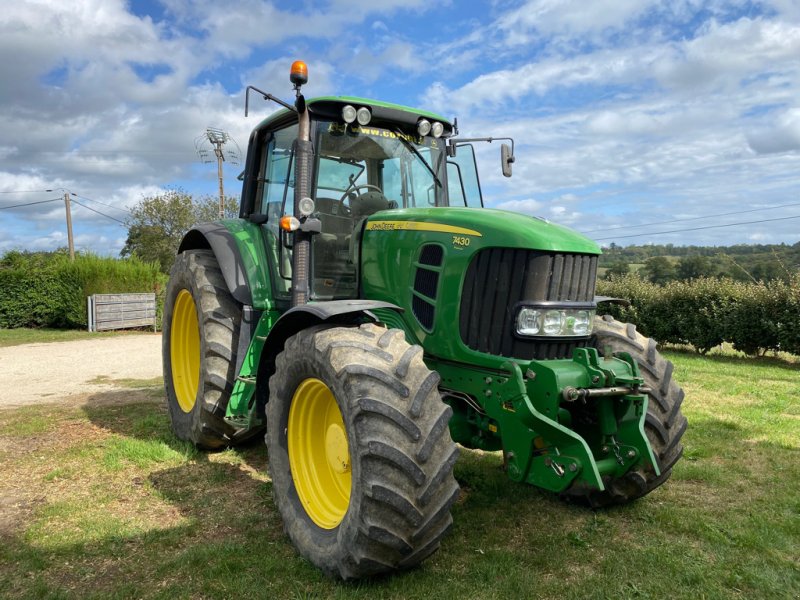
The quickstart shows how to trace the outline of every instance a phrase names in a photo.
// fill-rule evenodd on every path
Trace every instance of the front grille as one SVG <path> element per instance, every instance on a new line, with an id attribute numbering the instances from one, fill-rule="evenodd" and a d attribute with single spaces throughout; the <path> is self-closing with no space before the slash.
<path id="1" fill-rule="evenodd" d="M 492 248 L 477 252 L 466 273 L 462 293 L 459 324 L 461 337 L 465 345 L 477 351 L 528 360 L 572 357 L 574 348 L 586 346 L 587 340 L 559 340 L 545 341 L 522 338 L 514 334 L 514 307 L 521 301 L 574 301 L 585 302 L 593 300 L 598 256 L 592 255 L 569 254 L 520 249 Z"/>
<path id="2" fill-rule="evenodd" d="M 435 244 L 427 244 L 421 248 L 414 280 L 412 303 L 412 312 L 425 330 L 432 331 L 435 318 L 435 302 L 437 298 L 437 290 L 441 266 L 443 261 L 443 248 Z"/>
<path id="3" fill-rule="evenodd" d="M 423 246 L 420 253 L 419 263 L 436 267 L 441 266 L 443 259 L 443 247 L 436 244 L 428 244 Z"/>
<path id="4" fill-rule="evenodd" d="M 412 297 L 412 310 L 415 316 L 424 329 L 431 331 L 433 327 L 435 314 L 435 309 L 433 305 L 417 296 Z"/>

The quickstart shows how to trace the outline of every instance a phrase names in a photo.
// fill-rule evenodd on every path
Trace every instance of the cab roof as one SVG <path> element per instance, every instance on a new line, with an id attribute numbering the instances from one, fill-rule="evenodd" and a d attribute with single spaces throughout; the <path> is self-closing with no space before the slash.
<path id="1" fill-rule="evenodd" d="M 420 118 L 441 122 L 444 127 L 443 137 L 453 136 L 453 124 L 447 119 L 438 114 L 432 112 L 392 103 L 352 96 L 325 96 L 305 100 L 310 114 L 316 118 L 327 118 L 333 120 L 341 120 L 341 108 L 349 104 L 356 108 L 365 107 L 369 108 L 372 114 L 370 125 L 378 126 L 400 124 L 415 127 Z M 291 113 L 288 109 L 277 111 L 260 122 L 256 129 L 267 127 L 276 122 L 285 120 Z"/>

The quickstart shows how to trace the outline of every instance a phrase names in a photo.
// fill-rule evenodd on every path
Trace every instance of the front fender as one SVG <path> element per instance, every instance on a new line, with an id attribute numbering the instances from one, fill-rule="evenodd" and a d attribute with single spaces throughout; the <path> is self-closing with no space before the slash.
<path id="1" fill-rule="evenodd" d="M 274 365 L 274 359 L 282 350 L 287 339 L 299 331 L 315 325 L 330 322 L 345 325 L 350 325 L 362 322 L 365 318 L 375 323 L 379 320 L 371 311 L 377 309 L 388 309 L 402 312 L 403 308 L 388 302 L 357 299 L 310 303 L 292 308 L 284 313 L 275 323 L 270 330 L 265 342 L 265 351 L 262 357 L 262 365 L 265 358 L 270 357 Z"/>

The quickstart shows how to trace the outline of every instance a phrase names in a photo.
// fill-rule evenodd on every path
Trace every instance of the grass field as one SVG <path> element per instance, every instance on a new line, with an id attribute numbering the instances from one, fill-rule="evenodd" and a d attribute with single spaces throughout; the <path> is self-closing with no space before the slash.
<path id="1" fill-rule="evenodd" d="M 82 330 L 64 329 L 47 329 L 17 328 L 15 329 L 0 329 L 0 347 L 6 347 L 32 343 L 45 343 L 61 341 L 68 341 L 106 337 L 141 333 L 143 330 L 114 331 L 100 332 L 90 332 Z M 145 331 L 152 332 L 151 327 Z"/>
<path id="2" fill-rule="evenodd" d="M 800 585 L 800 365 L 789 361 L 669 352 L 688 395 L 683 408 L 691 423 L 685 440 L 685 456 L 666 485 L 630 506 L 597 512 L 562 503 L 544 492 L 506 480 L 499 456 L 464 451 L 455 471 L 463 492 L 454 510 L 455 525 L 440 551 L 416 570 L 387 578 L 351 584 L 329 580 L 296 555 L 283 533 L 266 474 L 266 453 L 260 440 L 245 448 L 210 454 L 199 453 L 170 435 L 158 382 L 127 382 L 128 389 L 89 397 L 84 406 L 45 405 L 34 408 L 0 411 L 0 596 L 7 598 L 599 598 L 799 598 Z"/>

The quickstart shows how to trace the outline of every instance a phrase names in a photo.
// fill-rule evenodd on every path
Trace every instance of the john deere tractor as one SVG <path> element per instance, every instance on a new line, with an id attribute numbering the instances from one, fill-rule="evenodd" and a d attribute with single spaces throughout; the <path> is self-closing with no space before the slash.
<path id="1" fill-rule="evenodd" d="M 296 98 L 291 104 L 250 86 L 247 91 L 246 113 L 251 93 L 284 106 L 255 127 L 249 140 L 239 218 L 200 225 L 186 233 L 170 276 L 164 311 L 163 357 L 166 394 L 173 429 L 177 436 L 208 450 L 232 445 L 265 431 L 274 498 L 289 537 L 300 553 L 328 574 L 351 579 L 413 567 L 437 550 L 452 521 L 450 510 L 460 491 L 453 472 L 460 447 L 502 453 L 507 477 L 595 507 L 633 501 L 666 482 L 682 451 L 681 438 L 688 424 L 680 411 L 683 394 L 672 378 L 672 365 L 631 325 L 596 315 L 595 284 L 599 247 L 587 238 L 547 221 L 484 207 L 472 143 L 492 138 L 459 139 L 456 124 L 431 112 L 355 97 L 303 98 L 308 68 L 298 60 L 290 70 Z M 514 159 L 513 142 L 501 145 L 501 169 L 509 176 Z"/>

